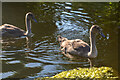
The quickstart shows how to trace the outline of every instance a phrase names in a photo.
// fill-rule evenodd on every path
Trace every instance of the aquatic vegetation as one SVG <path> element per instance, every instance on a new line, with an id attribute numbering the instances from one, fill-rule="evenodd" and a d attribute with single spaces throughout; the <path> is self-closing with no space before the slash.
<path id="1" fill-rule="evenodd" d="M 113 69 L 110 67 L 104 67 L 96 68 L 98 67 L 94 67 L 90 68 L 79 68 L 67 71 L 64 71 L 60 73 L 55 75 L 55 76 L 50 77 L 46 77 L 41 80 L 48 78 L 50 79 L 53 78 L 72 78 L 70 79 L 76 78 L 80 79 L 80 78 L 84 79 L 88 79 L 101 78 L 110 78 L 108 79 L 112 78 L 110 79 L 117 78 L 119 78 L 117 76 L 115 77 L 113 74 Z M 39 78 L 35 80 L 40 80 L 40 78 Z"/>

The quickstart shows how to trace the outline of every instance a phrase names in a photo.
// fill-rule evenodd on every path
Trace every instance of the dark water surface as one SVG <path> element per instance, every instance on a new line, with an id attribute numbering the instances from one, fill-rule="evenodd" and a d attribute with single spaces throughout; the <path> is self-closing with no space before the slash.
<path id="1" fill-rule="evenodd" d="M 3 6 L 2 17 L 3 24 L 8 23 L 19 27 L 25 30 L 25 23 L 24 18 L 26 13 L 30 11 L 34 13 L 36 20 L 37 18 L 38 23 L 36 23 L 32 21 L 32 33 L 35 35 L 30 39 L 23 38 L 9 39 L 3 39 L 2 48 L 2 55 L 0 56 L 2 60 L 2 78 L 32 78 L 41 77 L 52 76 L 62 71 L 67 70 L 68 70 L 79 67 L 89 67 L 89 63 L 87 59 L 83 60 L 82 59 L 78 60 L 73 60 L 69 59 L 63 55 L 62 55 L 60 50 L 59 49 L 59 45 L 57 41 L 57 35 L 61 35 L 68 38 L 69 39 L 77 39 L 75 38 L 81 39 L 88 43 L 89 43 L 89 30 L 92 25 L 95 24 L 99 25 L 102 28 L 106 38 L 102 38 L 101 36 L 97 36 L 96 39 L 96 43 L 98 51 L 98 57 L 93 60 L 94 62 L 94 66 L 100 67 L 103 66 L 107 66 L 111 67 L 115 70 L 117 71 L 118 67 L 118 14 L 118 3 L 78 3 L 80 2 L 73 3 L 65 2 L 61 3 L 55 2 L 57 3 L 49 3 L 41 2 L 39 3 L 3 3 L 2 6 Z"/>

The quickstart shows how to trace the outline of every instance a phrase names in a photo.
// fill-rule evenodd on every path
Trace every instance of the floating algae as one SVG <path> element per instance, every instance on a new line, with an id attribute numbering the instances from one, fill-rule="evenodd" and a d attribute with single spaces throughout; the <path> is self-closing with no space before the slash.
<path id="1" fill-rule="evenodd" d="M 67 71 L 64 71 L 60 73 L 55 75 L 55 76 L 50 77 L 46 77 L 43 79 L 48 78 L 50 79 L 51 77 L 52 79 L 55 78 L 71 78 L 72 79 L 77 78 L 80 79 L 78 78 L 83 79 L 88 79 L 101 78 L 110 78 L 108 79 L 113 78 L 111 79 L 116 78 L 117 78 L 119 77 L 115 77 L 113 74 L 113 69 L 109 67 L 101 67 L 99 68 L 94 67 L 90 68 L 79 68 Z M 38 79 L 40 78 L 36 79 L 36 80 L 40 80 Z"/>

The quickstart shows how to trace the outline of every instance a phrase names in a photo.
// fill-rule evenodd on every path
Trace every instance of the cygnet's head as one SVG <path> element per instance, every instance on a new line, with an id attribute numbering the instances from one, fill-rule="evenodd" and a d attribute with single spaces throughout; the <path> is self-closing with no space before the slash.
<path id="1" fill-rule="evenodd" d="M 93 34 L 97 34 L 98 32 L 102 37 L 106 37 L 105 36 L 103 33 L 101 28 L 97 25 L 93 25 L 90 30 Z"/>
<path id="2" fill-rule="evenodd" d="M 59 35 L 58 34 L 57 38 L 60 43 L 64 42 L 64 41 L 68 40 L 68 39 Z"/>
<path id="3" fill-rule="evenodd" d="M 34 14 L 32 12 L 28 12 L 26 15 L 26 17 L 29 21 L 31 19 L 35 21 L 36 22 L 38 21 L 36 20 Z"/>

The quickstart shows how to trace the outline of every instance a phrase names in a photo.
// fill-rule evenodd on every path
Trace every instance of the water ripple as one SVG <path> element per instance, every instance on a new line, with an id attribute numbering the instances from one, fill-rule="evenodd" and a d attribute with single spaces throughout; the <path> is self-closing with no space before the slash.
<path id="1" fill-rule="evenodd" d="M 14 72 L 11 71 L 9 72 L 0 73 L 0 76 L 2 73 L 2 78 L 10 77 L 11 76 L 15 74 L 17 72 L 13 71 Z"/>
<path id="2" fill-rule="evenodd" d="M 17 64 L 22 62 L 18 60 L 13 60 L 15 61 L 8 61 L 5 63 L 10 64 Z"/>
<path id="3" fill-rule="evenodd" d="M 41 63 L 29 63 L 25 64 L 25 67 L 36 68 L 34 67 L 39 67 L 43 64 Z"/>

